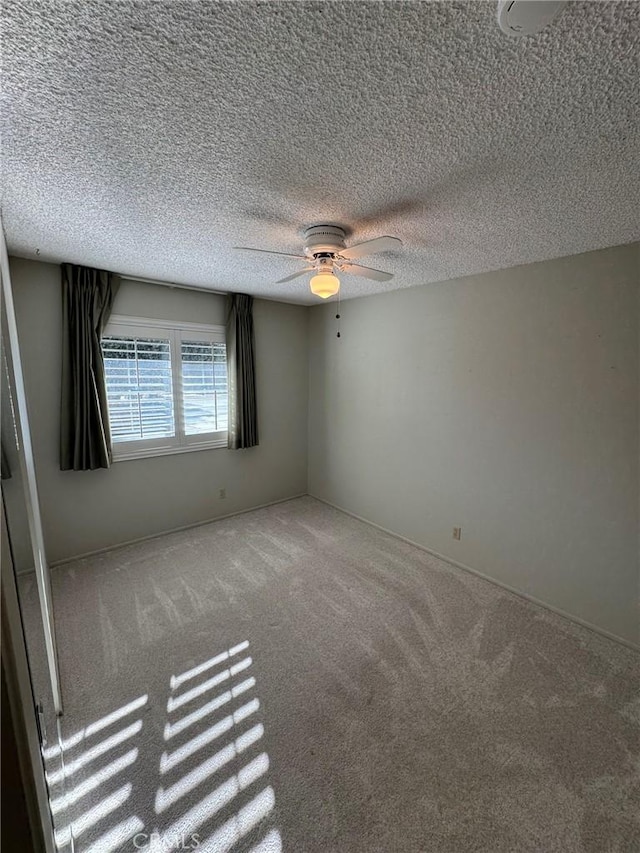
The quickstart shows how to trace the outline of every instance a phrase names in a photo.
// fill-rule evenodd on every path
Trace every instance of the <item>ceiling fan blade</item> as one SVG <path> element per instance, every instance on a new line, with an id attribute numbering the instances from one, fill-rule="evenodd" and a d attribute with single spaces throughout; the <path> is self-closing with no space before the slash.
<path id="1" fill-rule="evenodd" d="M 402 248 L 402 241 L 397 238 L 389 236 L 383 236 L 350 247 L 340 252 L 340 257 L 347 259 L 357 259 L 370 254 L 392 250 L 396 250 Z"/>
<path id="2" fill-rule="evenodd" d="M 275 282 L 276 284 L 285 283 L 305 274 L 306 273 L 315 269 L 316 268 L 312 267 L 307 267 L 300 271 L 294 273 L 290 275 Z"/>
<path id="3" fill-rule="evenodd" d="M 278 252 L 269 250 L 265 250 L 256 248 L 235 246 L 233 249 L 239 250 L 256 252 L 265 253 L 289 257 L 295 258 L 303 260 L 308 260 L 307 256 Z"/>
<path id="4" fill-rule="evenodd" d="M 345 263 L 340 266 L 341 271 L 346 273 L 364 277 L 373 280 L 384 282 L 391 280 L 393 278 L 393 274 L 356 264 Z"/>

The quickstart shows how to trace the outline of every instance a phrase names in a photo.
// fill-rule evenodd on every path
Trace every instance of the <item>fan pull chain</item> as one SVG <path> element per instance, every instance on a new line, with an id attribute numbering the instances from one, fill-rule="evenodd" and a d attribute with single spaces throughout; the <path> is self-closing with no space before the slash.
<path id="1" fill-rule="evenodd" d="M 336 337 L 339 338 L 341 337 L 340 328 L 340 320 L 341 316 L 340 309 L 340 290 L 338 290 L 337 299 L 337 312 L 335 316 L 337 321 L 337 332 Z"/>

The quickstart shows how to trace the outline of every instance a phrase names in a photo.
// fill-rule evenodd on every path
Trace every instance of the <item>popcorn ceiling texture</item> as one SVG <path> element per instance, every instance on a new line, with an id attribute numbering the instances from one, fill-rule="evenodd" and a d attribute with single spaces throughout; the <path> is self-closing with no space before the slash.
<path id="1" fill-rule="evenodd" d="M 388 285 L 344 275 L 342 296 L 349 298 L 591 250 L 638 239 L 640 199 L 640 4 L 629 2 L 571 2 L 552 25 L 535 37 L 512 41 L 497 28 L 495 3 L 315 2 L 58 2 L 15 0 L 3 8 L 4 96 L 2 212 L 11 254 L 82 263 L 129 274 L 299 302 L 314 302 L 305 277 L 281 286 L 273 283 L 296 270 L 296 260 L 234 252 L 235 244 L 299 253 L 305 226 L 328 222 L 346 226 L 351 243 L 388 233 L 404 240 L 404 251 L 361 261 L 396 273 Z"/>

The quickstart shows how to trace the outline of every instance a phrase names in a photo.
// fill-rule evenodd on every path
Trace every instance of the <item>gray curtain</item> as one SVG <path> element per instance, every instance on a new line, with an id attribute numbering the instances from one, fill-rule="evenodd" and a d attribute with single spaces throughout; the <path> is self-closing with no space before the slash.
<path id="1" fill-rule="evenodd" d="M 229 294 L 228 301 L 229 310 L 226 331 L 226 339 L 229 397 L 228 447 L 232 449 L 248 448 L 258 444 L 257 413 L 255 379 L 254 333 L 252 311 L 253 297 L 243 294 Z"/>
<path id="2" fill-rule="evenodd" d="M 101 336 L 108 320 L 120 281 L 109 272 L 68 264 L 62 264 L 63 339 L 60 456 L 60 470 L 90 470 L 109 467 L 111 463 L 111 445 L 104 374 L 104 366 L 101 348 Z"/>

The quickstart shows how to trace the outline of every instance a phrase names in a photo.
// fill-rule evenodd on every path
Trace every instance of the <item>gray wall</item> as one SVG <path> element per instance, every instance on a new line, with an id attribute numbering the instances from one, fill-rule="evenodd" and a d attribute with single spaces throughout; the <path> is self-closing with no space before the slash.
<path id="1" fill-rule="evenodd" d="M 312 308 L 310 325 L 309 492 L 620 637 L 638 641 L 638 246 L 630 245 L 342 303 L 342 338 L 335 338 L 335 305 Z M 462 526 L 462 541 L 452 540 L 452 527 Z"/>
<path id="2" fill-rule="evenodd" d="M 308 491 L 620 637 L 638 641 L 638 588 L 639 438 L 638 245 L 623 247 L 342 303 L 342 339 L 335 339 L 335 305 L 306 308 L 258 300 L 255 304 L 261 443 L 258 448 L 234 452 L 220 449 L 115 463 L 108 472 L 59 472 L 58 447 L 61 326 L 59 267 L 15 258 L 11 263 L 49 560 L 57 560 L 307 491 L 307 422 L 309 442 Z M 114 308 L 117 313 L 215 323 L 224 322 L 224 302 L 216 296 L 125 282 Z M 464 528 L 460 543 L 450 537 L 454 524 Z M 227 489 L 227 500 L 217 498 L 221 487 Z"/>
<path id="3" fill-rule="evenodd" d="M 110 469 L 91 472 L 60 472 L 58 464 L 61 334 L 60 266 L 12 258 L 11 269 L 37 470 L 48 559 L 54 561 L 306 492 L 307 470 L 307 329 L 308 309 L 259 299 L 254 302 L 260 446 L 240 451 L 217 449 L 114 463 Z M 224 323 L 225 310 L 223 297 L 154 285 L 124 282 L 114 305 L 114 313 L 217 324 Z M 220 488 L 226 488 L 226 500 L 218 499 Z"/>

